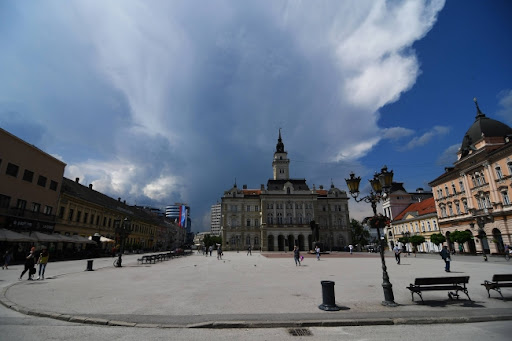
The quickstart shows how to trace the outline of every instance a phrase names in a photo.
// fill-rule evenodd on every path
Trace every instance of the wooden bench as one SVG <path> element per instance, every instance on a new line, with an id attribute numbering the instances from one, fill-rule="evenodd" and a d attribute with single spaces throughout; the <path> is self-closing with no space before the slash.
<path id="1" fill-rule="evenodd" d="M 488 293 L 488 297 L 490 297 L 490 291 L 491 289 L 497 291 L 501 296 L 504 300 L 503 294 L 502 296 L 501 288 L 506 287 L 512 287 L 512 274 L 496 274 L 492 276 L 492 281 L 487 281 L 486 279 L 482 285 L 487 289 Z"/>
<path id="2" fill-rule="evenodd" d="M 456 298 L 459 299 L 458 291 L 462 291 L 468 298 L 471 302 L 466 285 L 469 281 L 469 276 L 461 276 L 459 277 L 438 277 L 420 278 L 416 278 L 414 284 L 410 284 L 407 288 L 411 291 L 412 300 L 414 301 L 414 295 L 415 293 L 420 297 L 423 303 L 422 291 L 448 291 L 448 295 L 450 299 Z M 451 292 L 451 290 L 455 290 L 455 292 Z"/>

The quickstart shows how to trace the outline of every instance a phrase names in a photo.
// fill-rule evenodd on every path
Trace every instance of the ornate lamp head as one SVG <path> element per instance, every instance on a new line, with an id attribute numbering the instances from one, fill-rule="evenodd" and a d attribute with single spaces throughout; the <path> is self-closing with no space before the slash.
<path id="1" fill-rule="evenodd" d="M 360 177 L 355 177 L 354 171 L 350 173 L 350 177 L 349 179 L 345 179 L 346 182 L 350 193 L 354 198 L 358 196 L 359 194 L 359 186 L 361 179 Z"/>

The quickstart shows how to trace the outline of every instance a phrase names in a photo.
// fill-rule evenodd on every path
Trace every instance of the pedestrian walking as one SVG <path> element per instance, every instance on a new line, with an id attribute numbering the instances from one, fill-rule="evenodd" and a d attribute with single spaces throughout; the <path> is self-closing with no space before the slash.
<path id="1" fill-rule="evenodd" d="M 350 254 L 354 253 L 353 252 L 353 248 L 354 248 L 352 244 L 350 244 L 349 247 Z"/>
<path id="2" fill-rule="evenodd" d="M 19 278 L 19 280 L 21 280 L 24 274 L 28 271 L 29 271 L 28 280 L 32 280 L 32 275 L 35 274 L 35 269 L 34 267 L 35 261 L 34 257 L 35 247 L 32 247 L 29 254 L 28 255 L 25 259 L 25 262 L 24 269 Z"/>
<path id="3" fill-rule="evenodd" d="M 248 250 L 247 255 L 251 255 L 252 257 L 252 252 L 251 251 L 252 249 L 250 244 L 248 247 Z"/>
<path id="4" fill-rule="evenodd" d="M 12 255 L 11 255 L 9 250 L 8 249 L 5 253 L 3 258 L 2 269 L 8 269 L 8 265 L 9 265 L 11 258 L 12 260 Z"/>
<path id="5" fill-rule="evenodd" d="M 320 259 L 320 247 L 317 245 L 315 249 L 316 255 L 318 262 Z"/>
<path id="6" fill-rule="evenodd" d="M 510 250 L 510 247 L 507 243 L 507 246 L 506 244 L 504 248 L 505 254 L 505 258 L 508 262 L 510 259 L 510 255 L 512 250 Z"/>
<path id="7" fill-rule="evenodd" d="M 41 280 L 40 279 L 44 280 L 44 276 L 46 267 L 49 259 L 49 254 L 47 248 L 43 248 L 39 256 L 37 263 L 39 266 L 39 274 L 37 278 L 37 280 Z"/>
<path id="8" fill-rule="evenodd" d="M 213 246 L 214 245 L 210 245 L 209 250 L 210 258 L 212 256 Z"/>
<path id="9" fill-rule="evenodd" d="M 446 272 L 450 272 L 450 261 L 451 263 L 450 253 L 446 245 L 445 245 L 441 251 L 440 254 L 441 258 L 445 261 L 445 270 Z"/>
<path id="10" fill-rule="evenodd" d="M 300 252 L 297 246 L 294 246 L 294 251 L 293 249 L 295 264 L 299 266 L 301 265 L 300 254 Z"/>
<path id="11" fill-rule="evenodd" d="M 217 258 L 218 260 L 222 260 L 222 250 L 221 245 L 218 245 L 217 252 Z"/>
<path id="12" fill-rule="evenodd" d="M 400 265 L 400 260 L 401 248 L 397 245 L 399 244 L 395 245 L 394 249 L 393 250 L 395 255 L 395 259 L 398 265 L 399 263 Z"/>

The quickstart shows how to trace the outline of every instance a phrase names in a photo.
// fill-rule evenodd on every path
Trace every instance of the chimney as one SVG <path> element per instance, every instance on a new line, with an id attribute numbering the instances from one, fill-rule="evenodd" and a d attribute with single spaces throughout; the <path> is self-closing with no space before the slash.
<path id="1" fill-rule="evenodd" d="M 123 200 L 123 204 L 127 205 L 126 204 L 126 200 Z"/>
<path id="2" fill-rule="evenodd" d="M 319 188 L 322 190 L 323 190 L 324 186 L 323 188 L 323 184 L 322 186 L 321 184 Z"/>
<path id="3" fill-rule="evenodd" d="M 118 202 L 121 202 L 121 198 L 119 196 L 118 198 Z"/>
<path id="4" fill-rule="evenodd" d="M 92 190 L 93 186 L 93 184 L 89 184 L 89 189 Z"/>
<path id="5" fill-rule="evenodd" d="M 78 183 L 79 183 L 79 179 L 80 178 L 76 177 L 75 182 Z"/>
<path id="6" fill-rule="evenodd" d="M 243 186 L 243 189 L 247 189 L 247 185 L 245 183 Z"/>
<path id="7" fill-rule="evenodd" d="M 261 184 L 260 189 L 263 191 L 265 189 L 264 184 Z"/>

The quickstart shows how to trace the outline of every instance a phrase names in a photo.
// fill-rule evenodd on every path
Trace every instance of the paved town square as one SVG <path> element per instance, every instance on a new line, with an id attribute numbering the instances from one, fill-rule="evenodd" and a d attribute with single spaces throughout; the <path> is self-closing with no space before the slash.
<path id="1" fill-rule="evenodd" d="M 490 299 L 481 283 L 492 278 L 493 274 L 512 273 L 512 263 L 497 257 L 490 257 L 487 263 L 481 257 L 454 255 L 451 276 L 470 276 L 468 288 L 471 302 L 462 293 L 460 300 L 450 300 L 444 291 L 424 292 L 424 305 L 416 295 L 414 303 L 406 286 L 417 277 L 430 277 L 445 276 L 444 263 L 437 254 L 420 254 L 403 258 L 399 266 L 389 252 L 385 255 L 397 307 L 387 307 L 380 304 L 383 298 L 381 261 L 377 254 L 341 252 L 323 255 L 319 261 L 312 255 L 306 255 L 301 267 L 294 264 L 292 253 L 254 253 L 248 257 L 245 252 L 225 252 L 222 260 L 198 253 L 153 264 L 138 264 L 137 259 L 140 255 L 124 256 L 123 268 L 113 268 L 111 258 L 94 259 L 94 271 L 86 271 L 86 260 L 50 263 L 45 281 L 17 280 L 22 266 L 15 266 L 2 272 L 3 288 L 2 303 L 22 312 L 81 323 L 163 327 L 257 327 L 313 325 L 331 325 L 466 322 L 512 319 L 512 289 L 503 289 L 504 300 L 492 290 Z M 335 282 L 335 300 L 341 311 L 327 312 L 317 308 L 322 302 L 322 285 L 323 280 Z"/>

